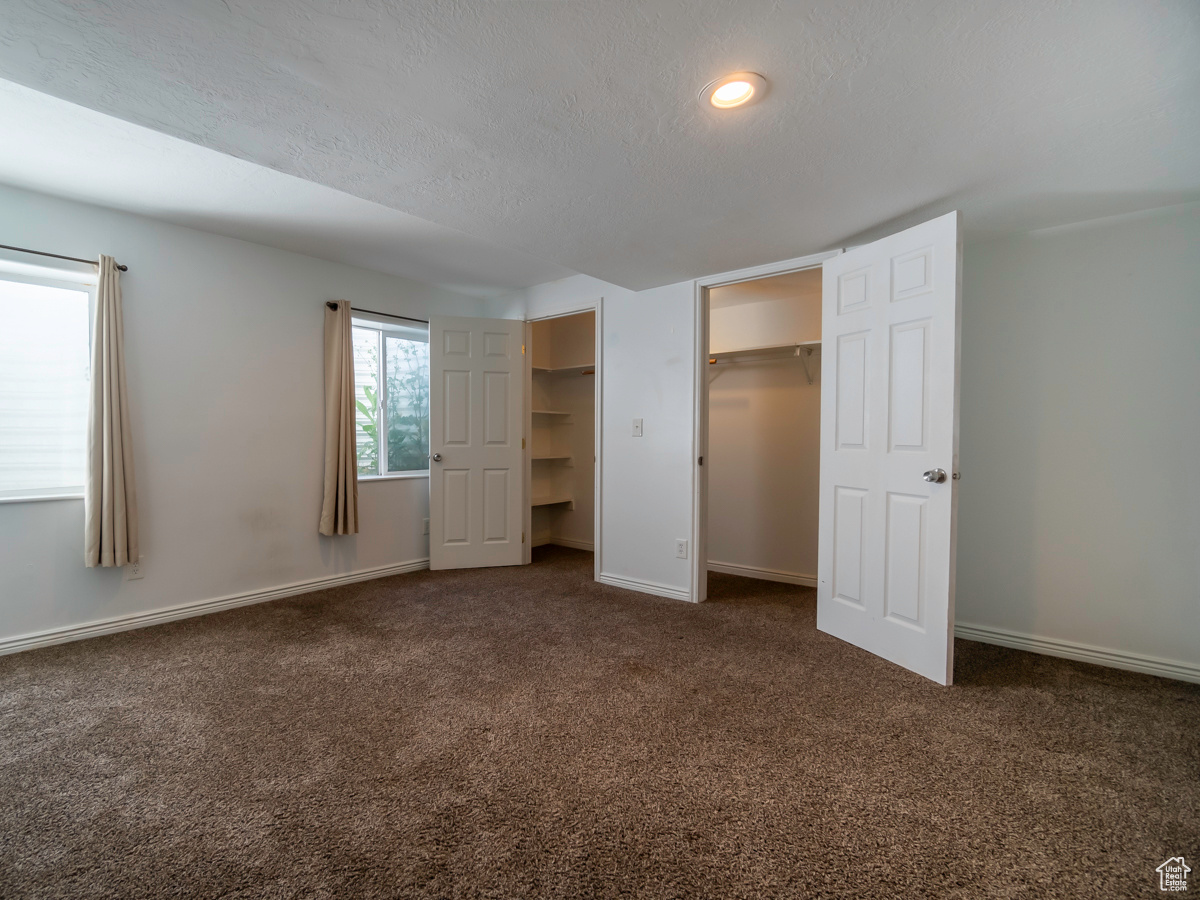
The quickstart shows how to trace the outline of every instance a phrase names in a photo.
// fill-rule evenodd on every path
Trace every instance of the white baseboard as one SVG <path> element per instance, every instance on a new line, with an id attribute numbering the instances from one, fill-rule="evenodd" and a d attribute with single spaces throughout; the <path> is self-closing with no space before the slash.
<path id="1" fill-rule="evenodd" d="M 149 626 L 363 581 L 427 569 L 428 558 L 363 570 L 145 612 L 96 621 L 0 640 L 0 655 Z M 955 637 L 1037 653 L 1196 683 L 1200 683 L 1200 665 L 1140 655 L 1083 644 L 965 623 L 956 623 Z M 672 599 L 691 601 L 690 591 L 673 586 L 603 573 L 598 580 L 608 585 Z M 815 579 L 805 576 L 710 562 L 709 569 L 730 574 L 815 586 Z M 591 550 L 592 544 L 555 540 L 565 546 Z"/>
<path id="2" fill-rule="evenodd" d="M 554 537 L 549 539 L 548 543 L 569 548 L 587 551 L 594 552 L 594 546 L 593 542 L 587 541 L 581 541 L 564 538 Z"/>
<path id="3" fill-rule="evenodd" d="M 0 655 L 149 626 L 253 604 L 302 594 L 357 582 L 426 569 L 430 566 L 427 558 L 403 563 L 363 570 L 218 598 L 101 620 L 0 640 Z"/>
<path id="4" fill-rule="evenodd" d="M 686 589 L 604 573 L 600 574 L 599 581 L 612 586 L 668 598 L 687 601 L 692 601 L 691 593 Z"/>
<path id="5" fill-rule="evenodd" d="M 708 570 L 726 574 L 771 581 L 813 587 L 817 587 L 817 579 L 815 575 L 806 575 L 802 574 L 722 562 L 716 562 L 710 560 L 707 565 Z"/>
<path id="6" fill-rule="evenodd" d="M 1062 640 L 1019 633 L 986 626 L 955 623 L 955 637 L 1084 662 L 1196 683 L 1200 683 L 1200 665 L 1135 654 Z"/>

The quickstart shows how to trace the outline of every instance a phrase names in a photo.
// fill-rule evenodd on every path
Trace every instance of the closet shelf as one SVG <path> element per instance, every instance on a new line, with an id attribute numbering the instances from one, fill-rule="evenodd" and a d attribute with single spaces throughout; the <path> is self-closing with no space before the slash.
<path id="1" fill-rule="evenodd" d="M 570 504 L 570 508 L 574 510 L 574 501 L 572 496 L 565 494 L 559 495 L 552 495 L 540 497 L 533 497 L 531 500 L 531 506 L 535 507 L 544 506 L 550 506 L 564 504 Z"/>
<path id="2" fill-rule="evenodd" d="M 531 411 L 534 415 L 557 416 L 569 416 L 573 414 L 569 411 L 547 410 L 538 410 L 536 409 Z"/>
<path id="3" fill-rule="evenodd" d="M 539 455 L 535 454 L 530 458 L 535 461 L 560 461 L 569 462 L 574 458 L 569 455 Z"/>
<path id="4" fill-rule="evenodd" d="M 574 366 L 551 368 L 533 366 L 532 369 L 535 373 L 542 373 L 552 375 L 595 375 L 595 365 L 591 364 Z"/>
<path id="5" fill-rule="evenodd" d="M 813 385 L 813 376 L 809 366 L 809 361 L 814 351 L 820 349 L 821 340 L 745 348 L 716 352 L 710 352 L 708 361 L 711 366 L 736 364 L 740 362 L 750 362 L 799 358 L 803 366 L 808 383 Z"/>
<path id="6" fill-rule="evenodd" d="M 786 350 L 790 355 L 800 356 L 802 351 L 820 348 L 821 340 L 803 342 L 767 345 L 715 352 L 710 352 L 709 356 L 710 364 L 718 360 L 734 360 L 745 357 L 782 354 Z"/>

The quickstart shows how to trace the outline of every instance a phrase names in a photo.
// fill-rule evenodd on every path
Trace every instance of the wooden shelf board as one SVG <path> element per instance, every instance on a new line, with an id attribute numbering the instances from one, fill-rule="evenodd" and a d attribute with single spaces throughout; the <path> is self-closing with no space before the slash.
<path id="1" fill-rule="evenodd" d="M 530 504 L 535 507 L 542 506 L 547 506 L 568 503 L 573 503 L 573 497 L 569 495 L 553 495 L 544 497 L 533 497 Z"/>
<path id="2" fill-rule="evenodd" d="M 788 350 L 793 351 L 797 348 L 818 348 L 821 344 L 821 340 L 741 348 L 729 350 L 710 352 L 708 357 L 717 359 L 734 357 L 742 355 L 758 354 Z"/>
<path id="3" fill-rule="evenodd" d="M 538 373 L 543 373 L 553 375 L 562 375 L 575 374 L 579 375 L 588 374 L 594 374 L 595 364 L 585 364 L 576 366 L 550 368 L 534 366 L 532 370 Z"/>
<path id="4" fill-rule="evenodd" d="M 552 461 L 561 460 L 571 460 L 573 457 L 569 455 L 535 455 L 530 458 L 535 461 L 538 460 Z"/>
<path id="5" fill-rule="evenodd" d="M 568 416 L 573 414 L 567 411 L 547 410 L 532 410 L 533 415 L 560 416 Z"/>

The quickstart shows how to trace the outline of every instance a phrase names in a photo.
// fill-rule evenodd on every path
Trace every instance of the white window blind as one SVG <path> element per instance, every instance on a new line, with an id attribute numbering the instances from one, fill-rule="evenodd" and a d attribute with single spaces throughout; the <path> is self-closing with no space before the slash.
<path id="1" fill-rule="evenodd" d="M 0 499 L 79 494 L 83 491 L 89 381 L 90 294 L 84 289 L 8 280 L 0 275 Z"/>

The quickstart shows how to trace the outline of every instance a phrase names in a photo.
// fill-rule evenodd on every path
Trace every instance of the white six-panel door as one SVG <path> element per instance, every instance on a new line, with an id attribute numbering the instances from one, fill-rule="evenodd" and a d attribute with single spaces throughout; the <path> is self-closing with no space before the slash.
<path id="1" fill-rule="evenodd" d="M 955 212 L 827 260 L 823 267 L 821 436 L 818 578 L 818 628 L 945 685 L 951 683 L 953 670 L 955 500 L 957 463 L 958 333 L 961 256 L 959 214 Z"/>
<path id="2" fill-rule="evenodd" d="M 524 323 L 519 320 L 431 317 L 430 326 L 430 566 L 434 569 L 516 565 L 522 564 L 523 483 L 524 362 L 522 352 Z"/>

